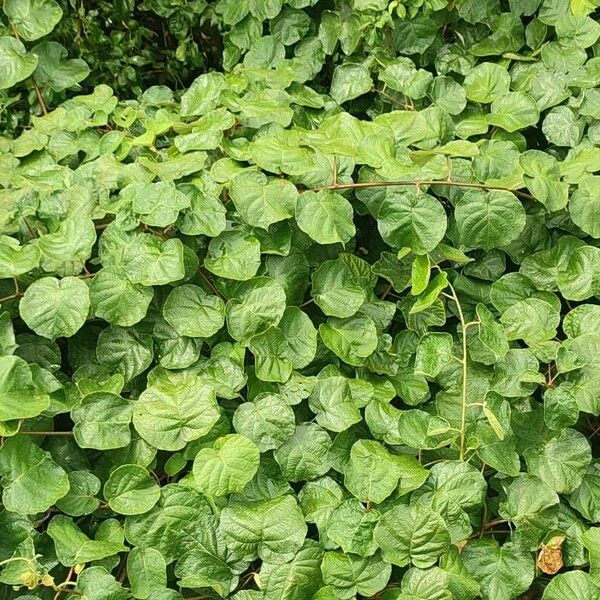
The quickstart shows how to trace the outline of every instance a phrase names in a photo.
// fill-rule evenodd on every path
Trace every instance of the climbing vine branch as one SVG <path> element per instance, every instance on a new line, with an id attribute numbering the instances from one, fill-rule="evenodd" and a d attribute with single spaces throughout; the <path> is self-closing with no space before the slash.
<path id="1" fill-rule="evenodd" d="M 441 179 L 439 180 L 431 179 L 429 180 L 400 180 L 339 183 L 336 180 L 332 185 L 320 187 L 316 190 L 328 189 L 332 190 L 355 189 L 361 189 L 381 187 L 414 186 L 418 189 L 422 186 L 439 185 L 469 189 L 479 189 L 489 191 L 504 191 L 512 193 L 520 197 L 534 200 L 535 198 L 530 194 L 520 190 L 474 182 L 464 182 L 447 179 Z"/>
<path id="2" fill-rule="evenodd" d="M 443 296 L 453 301 L 456 306 L 457 314 L 461 327 L 461 337 L 462 353 L 461 357 L 457 359 L 461 365 L 462 369 L 461 404 L 461 412 L 459 434 L 459 456 L 460 460 L 465 460 L 466 440 L 467 412 L 470 405 L 468 401 L 468 361 L 467 338 L 467 331 L 471 327 L 479 324 L 479 321 L 466 321 L 464 312 L 454 286 L 449 282 L 447 283 L 450 293 L 441 292 Z M 436 264 L 436 268 L 441 272 L 441 270 Z"/>

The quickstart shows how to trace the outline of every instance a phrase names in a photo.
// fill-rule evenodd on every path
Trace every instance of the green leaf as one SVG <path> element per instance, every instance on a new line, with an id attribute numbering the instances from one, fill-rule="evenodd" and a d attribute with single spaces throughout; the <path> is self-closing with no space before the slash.
<path id="1" fill-rule="evenodd" d="M 600 489 L 600 471 L 598 463 L 592 463 L 583 476 L 581 483 L 569 497 L 569 503 L 588 520 L 592 522 L 598 522 L 600 519 L 597 518 L 600 513 L 600 505 L 598 493 Z"/>
<path id="2" fill-rule="evenodd" d="M 125 256 L 124 273 L 132 283 L 147 286 L 162 285 L 182 279 L 185 275 L 184 260 L 184 247 L 180 239 L 168 239 L 163 241 L 156 236 L 146 234 L 142 237 L 138 238 L 126 249 Z"/>
<path id="3" fill-rule="evenodd" d="M 592 458 L 590 445 L 582 434 L 572 429 L 565 429 L 551 439 L 542 447 L 532 448 L 525 451 L 525 456 L 528 466 L 529 472 L 537 476 L 558 493 L 570 493 L 579 487 Z"/>
<path id="4" fill-rule="evenodd" d="M 87 317 L 90 304 L 89 290 L 87 285 L 80 279 L 73 277 L 66 277 L 60 280 L 52 277 L 45 277 L 34 282 L 25 292 L 19 306 L 20 315 L 28 326 L 39 335 L 53 340 L 59 337 L 69 337 L 75 334 L 83 325 Z"/>
<path id="5" fill-rule="evenodd" d="M 473 102 L 485 103 L 489 103 L 509 92 L 510 82 L 510 76 L 507 70 L 499 64 L 488 62 L 483 62 L 470 70 L 467 74 L 464 81 L 464 85 L 466 97 Z"/>
<path id="6" fill-rule="evenodd" d="M 258 239 L 253 235 L 247 234 L 242 231 L 224 231 L 210 241 L 207 255 L 204 261 L 205 267 L 211 272 L 221 277 L 241 281 L 249 280 L 256 274 L 260 265 L 261 248 Z"/>
<path id="7" fill-rule="evenodd" d="M 417 69 L 412 60 L 402 57 L 396 59 L 383 70 L 380 74 L 380 79 L 391 89 L 403 93 L 410 98 L 418 99 L 426 96 L 433 80 L 433 76 L 429 71 L 422 69 Z"/>
<path id="8" fill-rule="evenodd" d="M 234 295 L 227 303 L 226 308 L 227 328 L 231 336 L 240 343 L 247 345 L 252 337 L 265 332 L 269 327 L 276 326 L 283 316 L 286 306 L 285 292 L 281 285 L 274 279 L 266 277 L 257 277 L 245 283 L 239 285 Z"/>
<path id="9" fill-rule="evenodd" d="M 346 63 L 336 67 L 332 79 L 330 93 L 333 99 L 339 104 L 358 97 L 370 91 L 372 86 L 372 80 L 369 74 L 369 70 L 363 65 L 351 63 Z"/>
<path id="10" fill-rule="evenodd" d="M 419 295 L 426 289 L 430 279 L 431 270 L 430 267 L 430 260 L 428 255 L 417 255 L 413 261 L 411 269 L 411 293 L 414 295 Z"/>
<path id="11" fill-rule="evenodd" d="M 199 489 L 205 494 L 212 497 L 222 496 L 242 491 L 248 482 L 253 478 L 257 471 L 259 463 L 259 450 L 251 440 L 241 435 L 231 434 L 219 438 L 214 444 L 212 448 L 202 448 L 194 460 L 193 471 L 194 477 Z"/>
<path id="12" fill-rule="evenodd" d="M 342 318 L 353 316 L 364 302 L 367 296 L 365 289 L 361 282 L 350 269 L 347 263 L 337 260 L 330 260 L 322 263 L 320 267 L 312 274 L 312 294 L 315 302 L 326 315 Z"/>
<path id="13" fill-rule="evenodd" d="M 471 575 L 480 582 L 483 597 L 501 600 L 509 600 L 528 590 L 534 578 L 534 562 L 532 556 L 509 543 L 499 546 L 497 542 L 492 540 L 469 541 L 463 550 L 461 556 L 465 566 Z"/>
<path id="14" fill-rule="evenodd" d="M 38 58 L 38 65 L 34 73 L 34 77 L 38 85 L 51 88 L 54 92 L 60 92 L 68 88 L 74 88 L 90 74 L 90 70 L 87 63 L 80 58 L 68 59 L 68 51 L 65 47 L 58 43 L 50 41 L 44 41 L 34 47 L 32 51 Z"/>
<path id="15" fill-rule="evenodd" d="M 558 106 L 549 111 L 545 117 L 542 124 L 542 130 L 548 142 L 557 146 L 575 147 L 579 142 L 583 134 L 583 123 L 571 109 L 565 106 Z"/>
<path id="16" fill-rule="evenodd" d="M 314 540 L 308 540 L 290 562 L 282 564 L 266 562 L 262 564 L 260 575 L 261 587 L 264 591 L 264 600 L 293 600 L 305 597 L 312 597 L 321 584 L 321 575 L 320 566 L 323 552 Z"/>
<path id="17" fill-rule="evenodd" d="M 358 594 L 366 597 L 374 595 L 384 589 L 391 575 L 391 565 L 383 560 L 379 555 L 363 558 L 351 554 L 347 554 L 337 551 L 331 551 L 324 554 L 321 569 L 324 582 L 333 588 L 340 598 L 351 598 Z"/>
<path id="18" fill-rule="evenodd" d="M 477 335 L 479 340 L 486 349 L 493 353 L 495 357 L 499 358 L 505 355 L 509 351 L 509 346 L 504 329 L 500 324 L 495 321 L 493 313 L 483 304 L 476 305 L 476 312 L 479 322 Z"/>
<path id="19" fill-rule="evenodd" d="M 345 553 L 350 553 L 365 557 L 373 555 L 377 550 L 378 546 L 374 540 L 374 530 L 381 516 L 377 510 L 365 508 L 358 500 L 352 498 L 343 502 L 332 511 L 327 528 L 327 536 L 334 543 L 340 546 Z"/>
<path id="20" fill-rule="evenodd" d="M 79 527 L 70 519 L 62 515 L 57 515 L 52 518 L 48 524 L 47 533 L 54 542 L 57 557 L 61 564 L 68 567 L 99 560 L 126 551 L 127 547 L 117 541 L 98 539 L 91 539 L 83 533 Z"/>
<path id="21" fill-rule="evenodd" d="M 528 151 L 521 155 L 520 159 L 520 163 L 525 172 L 524 182 L 537 200 L 541 202 L 552 212 L 563 209 L 568 204 L 568 183 L 560 181 L 560 170 L 558 162 L 551 156 L 539 151 Z"/>
<path id="22" fill-rule="evenodd" d="M 139 600 L 146 600 L 154 590 L 159 590 L 167 586 L 166 564 L 164 558 L 160 552 L 153 548 L 143 548 L 135 547 L 129 553 L 127 557 L 127 573 L 133 597 Z"/>
<path id="23" fill-rule="evenodd" d="M 295 431 L 295 419 L 293 411 L 280 395 L 267 393 L 259 395 L 250 402 L 245 402 L 239 405 L 233 416 L 233 424 L 236 431 L 254 442 L 262 453 L 280 447 Z"/>
<path id="24" fill-rule="evenodd" d="M 80 470 L 68 472 L 69 486 L 69 492 L 57 501 L 56 506 L 63 512 L 71 516 L 77 517 L 94 512 L 100 506 L 100 501 L 96 496 L 100 489 L 101 483 L 99 479 L 89 471 Z"/>
<path id="25" fill-rule="evenodd" d="M 405 494 L 420 487 L 428 476 L 428 472 L 414 458 L 409 456 L 392 454 L 381 444 L 375 441 L 367 440 L 359 440 L 352 447 L 344 481 L 345 485 L 350 492 L 362 502 L 369 502 L 380 503 L 395 491 L 401 494 Z"/>
<path id="26" fill-rule="evenodd" d="M 84 448 L 93 448 L 103 450 L 125 447 L 131 441 L 130 426 L 132 414 L 132 403 L 116 394 L 109 392 L 95 392 L 85 396 L 81 403 L 71 409 L 71 417 L 74 423 L 73 432 L 78 445 Z"/>
<path id="27" fill-rule="evenodd" d="M 27 245 L 21 246 L 17 239 L 7 236 L 0 236 L 0 277 L 4 279 L 18 276 L 28 272 L 39 266 L 40 258 L 39 249 L 33 245 Z"/>
<path id="28" fill-rule="evenodd" d="M 574 425 L 577 421 L 579 417 L 579 408 L 575 391 L 568 383 L 545 391 L 544 396 L 544 419 L 546 424 L 550 429 L 559 430 Z"/>
<path id="29" fill-rule="evenodd" d="M 386 243 L 397 249 L 409 248 L 417 254 L 425 254 L 434 249 L 443 238 L 446 231 L 447 218 L 443 206 L 431 195 L 408 190 L 403 191 L 393 190 L 387 192 L 382 202 L 371 210 L 373 216 L 377 219 L 379 232 Z"/>
<path id="30" fill-rule="evenodd" d="M 560 574 L 553 578 L 545 589 L 541 600 L 565 600 L 569 598 L 577 598 L 583 600 L 592 600 L 597 597 L 600 592 L 600 587 L 597 586 L 589 575 L 581 571 L 572 571 Z"/>
<path id="31" fill-rule="evenodd" d="M 364 316 L 357 316 L 349 319 L 338 319 L 332 318 L 319 326 L 319 333 L 323 343 L 347 364 L 358 366 L 364 364 L 364 359 L 374 352 L 378 342 L 377 331 L 373 320 Z"/>
<path id="32" fill-rule="evenodd" d="M 194 183 L 186 183 L 178 185 L 178 190 L 188 196 L 189 202 L 189 208 L 181 210 L 178 223 L 180 231 L 186 235 L 205 235 L 216 238 L 226 227 L 226 210 L 219 196 L 221 189 L 210 177 L 206 176 L 194 180 Z"/>
<path id="33" fill-rule="evenodd" d="M 600 36 L 600 26 L 596 21 L 589 17 L 581 15 L 566 15 L 565 17 L 557 21 L 555 27 L 558 40 L 560 44 L 566 47 L 574 46 L 580 48 L 587 48 L 593 45 L 597 41 Z"/>
<path id="34" fill-rule="evenodd" d="M 132 327 L 128 328 L 114 326 L 103 330 L 98 337 L 96 351 L 98 362 L 107 367 L 121 373 L 127 381 L 140 374 L 151 364 L 153 357 L 153 340 L 150 335 Z"/>
<path id="35" fill-rule="evenodd" d="M 202 588 L 210 588 L 221 595 L 225 595 L 236 586 L 238 579 L 231 567 L 225 562 L 227 555 L 220 551 L 220 547 L 224 547 L 221 535 L 217 539 L 218 548 L 193 549 L 186 553 L 177 561 L 175 575 L 181 579 L 178 583 L 179 587 Z"/>
<path id="36" fill-rule="evenodd" d="M 253 226 L 268 229 L 271 224 L 290 218 L 294 215 L 298 193 L 294 185 L 285 179 L 268 179 L 263 173 L 249 172 L 243 172 L 232 178 L 230 185 L 230 196 L 243 221 Z"/>
<path id="37" fill-rule="evenodd" d="M 503 191 L 494 191 L 468 190 L 461 198 L 456 208 L 455 217 L 461 241 L 466 247 L 488 250 L 507 245 L 516 239 L 525 226 L 525 212 L 520 202 L 512 193 Z"/>
<path id="38" fill-rule="evenodd" d="M 410 563 L 421 568 L 426 568 L 432 566 L 440 556 L 450 548 L 450 536 L 443 518 L 438 513 L 423 505 L 418 504 L 412 507 L 398 505 L 385 512 L 375 529 L 374 540 L 381 549 L 383 558 L 393 564 L 400 566 L 405 566 Z"/>
<path id="39" fill-rule="evenodd" d="M 442 291 L 448 286 L 448 278 L 446 272 L 442 271 L 431 280 L 425 289 L 416 299 L 410 309 L 409 314 L 416 314 L 425 311 L 434 305 Z"/>
<path id="40" fill-rule="evenodd" d="M 497 97 L 492 103 L 488 121 L 491 124 L 502 128 L 509 132 L 517 131 L 534 125 L 538 122 L 540 114 L 537 104 L 532 96 L 523 92 L 507 92 L 502 95 Z"/>
<path id="41" fill-rule="evenodd" d="M 221 73 L 215 72 L 202 74 L 195 79 L 189 88 L 183 95 L 181 101 L 181 114 L 183 117 L 192 116 L 204 115 L 218 106 L 221 93 L 226 87 L 225 79 Z"/>
<path id="42" fill-rule="evenodd" d="M 572 195 L 569 205 L 569 212 L 574 223 L 580 227 L 585 232 L 597 239 L 600 238 L 600 228 L 598 225 L 598 218 L 600 214 L 600 204 L 597 193 L 600 189 L 600 177 L 589 177 L 582 181 L 579 187 Z"/>
<path id="43" fill-rule="evenodd" d="M 298 227 L 319 244 L 330 244 L 339 243 L 346 244 L 355 235 L 356 231 L 353 221 L 353 210 L 351 205 L 342 195 L 331 190 L 322 190 L 317 192 L 307 191 L 299 196 L 295 215 Z"/>
<path id="44" fill-rule="evenodd" d="M 514 304 L 502 313 L 500 321 L 505 326 L 507 340 L 523 339 L 527 344 L 531 345 L 552 339 L 556 336 L 556 330 L 560 322 L 560 315 L 550 303 L 537 298 L 528 298 Z"/>
<path id="45" fill-rule="evenodd" d="M 92 280 L 89 288 L 91 311 L 94 315 L 114 325 L 129 326 L 136 324 L 144 318 L 154 295 L 152 288 L 132 283 L 117 269 L 107 267 L 96 273 Z"/>
<path id="46" fill-rule="evenodd" d="M 55 233 L 48 233 L 34 241 L 41 253 L 41 267 L 47 272 L 51 272 L 63 277 L 77 275 L 82 271 L 86 261 L 91 257 L 93 245 L 96 241 L 96 233 L 93 221 L 89 218 L 79 218 L 69 217 L 61 222 Z"/>
<path id="47" fill-rule="evenodd" d="M 424 375 L 431 378 L 435 378 L 445 366 L 446 366 L 452 361 L 453 340 L 451 335 L 444 333 L 429 333 L 422 337 L 417 347 L 415 361 L 415 374 Z"/>
<path id="48" fill-rule="evenodd" d="M 288 347 L 287 357 L 295 369 L 301 369 L 306 367 L 314 360 L 317 349 L 317 331 L 309 316 L 301 310 L 293 306 L 288 306 L 285 311 L 283 316 L 278 325 L 278 328 L 285 337 Z"/>
<path id="49" fill-rule="evenodd" d="M 18 357 L 9 355 L 0 357 L 0 421 L 4 422 L 14 420 L 36 417 L 48 408 L 51 398 L 35 385 L 31 369 L 24 360 Z"/>
<path id="50" fill-rule="evenodd" d="M 223 327 L 225 320 L 225 304 L 219 296 L 206 294 L 200 287 L 192 285 L 181 285 L 172 290 L 166 299 L 163 308 L 163 314 L 166 321 L 182 336 L 207 338 L 213 336 Z"/>
<path id="51" fill-rule="evenodd" d="M 44 36 L 51 32 L 61 19 L 63 12 L 58 3 L 53 0 L 5 0 L 3 7 L 4 12 L 20 37 L 28 41 L 32 41 Z"/>
<path id="52" fill-rule="evenodd" d="M 207 552 L 212 552 L 217 542 L 214 538 L 215 520 L 212 512 L 205 498 L 191 487 L 178 484 L 170 484 L 161 487 L 161 497 L 150 511 L 145 514 L 127 517 L 125 524 L 125 532 L 128 543 L 145 548 L 151 547 L 159 551 L 169 564 L 192 549 L 204 548 Z"/>
<path id="53" fill-rule="evenodd" d="M 3 487 L 2 500 L 4 507 L 11 512 L 26 515 L 44 512 L 68 493 L 70 485 L 67 473 L 53 461 L 49 453 L 40 449 L 37 445 L 26 436 L 8 437 L 0 450 L 0 481 Z"/>
<path id="54" fill-rule="evenodd" d="M 35 70 L 38 64 L 38 59 L 35 54 L 27 52 L 25 47 L 21 42 L 10 36 L 2 36 L 0 39 L 0 90 L 9 89 L 17 83 L 29 77 Z"/>
<path id="55" fill-rule="evenodd" d="M 559 504 L 559 498 L 555 491 L 543 481 L 537 477 L 530 475 L 521 474 L 510 483 L 506 489 L 506 501 L 500 505 L 500 513 L 514 522 L 518 526 L 524 526 L 531 522 L 535 519 L 536 515 L 548 508 Z"/>
<path id="56" fill-rule="evenodd" d="M 479 471 L 471 465 L 460 461 L 447 461 L 433 466 L 424 485 L 413 494 L 415 500 L 428 503 L 432 509 L 440 513 L 446 522 L 453 542 L 468 538 L 472 531 L 472 527 L 468 512 L 471 508 L 480 506 L 484 501 L 487 485 L 485 480 Z"/>
<path id="57" fill-rule="evenodd" d="M 126 206 L 130 206 L 133 213 L 137 214 L 142 222 L 150 226 L 165 228 L 175 222 L 180 210 L 189 207 L 189 197 L 178 190 L 171 181 L 153 183 L 132 183 L 123 188 L 119 195 L 119 201 Z"/>
<path id="58" fill-rule="evenodd" d="M 129 515 L 141 514 L 149 511 L 158 501 L 160 494 L 160 488 L 144 467 L 132 464 L 126 464 L 120 466 L 111 472 L 110 476 L 103 488 L 103 494 L 112 510 L 120 514 Z"/>
<path id="59" fill-rule="evenodd" d="M 106 600 L 111 597 L 114 600 L 126 600 L 128 593 L 116 579 L 103 567 L 99 566 L 93 566 L 87 568 L 81 572 L 77 579 L 77 594 L 84 600 Z"/>
<path id="60" fill-rule="evenodd" d="M 289 481 L 299 481 L 315 479 L 325 474 L 330 468 L 328 455 L 332 442 L 329 434 L 315 423 L 306 423 L 296 427 L 294 432 L 274 453 L 274 457 L 278 464 L 284 477 Z"/>
<path id="61" fill-rule="evenodd" d="M 226 506 L 221 513 L 220 528 L 229 548 L 242 560 L 253 560 L 259 557 L 264 561 L 279 564 L 289 562 L 303 545 L 308 530 L 300 509 L 293 496 L 285 495 L 272 499 Z"/>
<path id="62" fill-rule="evenodd" d="M 188 442 L 207 434 L 220 417 L 214 388 L 192 373 L 169 373 L 165 372 L 146 388 L 134 405 L 133 416 L 134 427 L 147 442 L 156 448 L 173 451 L 182 449 Z"/>

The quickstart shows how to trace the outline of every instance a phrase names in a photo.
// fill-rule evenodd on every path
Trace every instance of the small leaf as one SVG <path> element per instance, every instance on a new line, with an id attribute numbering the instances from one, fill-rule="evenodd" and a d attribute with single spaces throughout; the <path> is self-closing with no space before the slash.
<path id="1" fill-rule="evenodd" d="M 404 566 L 411 563 L 420 568 L 427 568 L 434 564 L 439 556 L 446 552 L 450 546 L 450 536 L 444 521 L 440 515 L 427 507 L 418 504 L 412 507 L 400 505 L 394 507 L 385 513 L 375 528 L 374 540 L 382 550 L 383 558 L 395 565 Z"/>
<path id="2" fill-rule="evenodd" d="M 96 539 L 91 539 L 83 533 L 79 527 L 70 519 L 62 515 L 56 515 L 50 521 L 46 532 L 54 542 L 57 557 L 61 564 L 68 567 L 99 560 L 126 551 L 127 547 L 116 541 Z"/>
<path id="3" fill-rule="evenodd" d="M 246 485 L 255 475 L 259 464 L 259 451 L 255 444 L 249 439 L 237 434 L 231 434 L 220 438 L 214 443 L 212 448 L 204 448 L 196 455 L 193 468 L 194 477 L 200 490 L 208 496 L 216 497 L 241 492 Z"/>
<path id="4" fill-rule="evenodd" d="M 182 449 L 189 442 L 207 434 L 218 419 L 220 414 L 214 389 L 195 374 L 184 372 L 180 374 L 165 375 L 155 380 L 140 396 L 136 402 L 133 413 L 133 425 L 145 440 L 156 448 L 173 451 Z"/>
<path id="5" fill-rule="evenodd" d="M 134 547 L 129 553 L 127 557 L 127 573 L 133 597 L 139 600 L 146 600 L 150 595 L 153 590 L 158 590 L 165 587 L 167 583 L 166 566 L 164 558 L 160 552 L 153 548 L 142 548 Z"/>
<path id="6" fill-rule="evenodd" d="M 10 22 L 15 28 L 19 36 L 28 41 L 32 41 L 44 36 L 51 32 L 61 19 L 63 12 L 58 3 L 53 0 L 5 0 L 3 8 Z"/>
<path id="7" fill-rule="evenodd" d="M 292 496 L 284 495 L 276 498 L 243 504 L 233 504 L 224 508 L 221 514 L 220 529 L 229 547 L 244 560 L 252 560 L 259 556 L 262 560 L 278 564 L 288 562 L 303 545 L 307 531 L 307 527 L 299 507 Z"/>
<path id="8" fill-rule="evenodd" d="M 342 195 L 331 190 L 322 190 L 318 192 L 307 191 L 301 194 L 298 200 L 296 211 L 296 220 L 300 229 L 306 233 L 319 244 L 347 243 L 354 235 L 356 230 L 353 221 L 353 210 L 351 205 Z"/>
<path id="9" fill-rule="evenodd" d="M 406 191 L 391 191 L 387 193 L 383 201 L 372 212 L 378 223 L 378 228 L 384 240 L 394 248 L 409 248 L 417 254 L 424 254 L 432 251 L 443 238 L 446 230 L 447 220 L 445 211 L 439 201 L 430 195 L 408 190 Z"/>
<path id="10" fill-rule="evenodd" d="M 225 320 L 225 305 L 222 299 L 215 295 L 206 294 L 201 288 L 193 285 L 181 285 L 172 290 L 165 301 L 163 308 L 163 313 L 166 321 L 182 336 L 207 338 L 215 334 L 223 327 Z"/>
<path id="11" fill-rule="evenodd" d="M 453 340 L 451 335 L 446 333 L 429 333 L 422 337 L 417 348 L 415 360 L 415 373 L 421 375 L 432 378 L 436 377 L 444 367 L 452 361 Z"/>
<path id="12" fill-rule="evenodd" d="M 269 180 L 263 173 L 243 172 L 232 178 L 230 185 L 230 196 L 243 220 L 250 225 L 267 230 L 271 224 L 290 218 L 294 215 L 298 193 L 294 185 L 285 179 L 275 179 Z"/>
<path id="13" fill-rule="evenodd" d="M 499 191 L 484 192 L 479 190 L 469 190 L 463 195 L 456 208 L 455 216 L 459 233 L 463 244 L 471 248 L 482 248 L 486 250 L 504 246 L 516 239 L 525 226 L 525 212 L 521 204 L 515 196 L 509 192 Z"/>
<path id="14" fill-rule="evenodd" d="M 131 464 L 126 464 L 120 466 L 111 472 L 110 476 L 103 489 L 103 494 L 112 510 L 118 513 L 128 515 L 142 514 L 149 511 L 158 501 L 160 494 L 160 488 L 144 467 Z"/>
<path id="15" fill-rule="evenodd" d="M 335 68 L 332 80 L 330 94 L 338 104 L 341 104 L 369 92 L 372 86 L 372 81 L 367 68 L 363 65 L 351 63 L 346 63 Z"/>
<path id="16" fill-rule="evenodd" d="M 59 337 L 69 337 L 76 333 L 83 325 L 87 317 L 90 304 L 89 287 L 81 280 L 74 277 L 67 277 L 60 280 L 52 277 L 45 277 L 34 282 L 25 292 L 19 306 L 19 311 L 26 324 L 39 335 L 53 340 Z"/>
<path id="17" fill-rule="evenodd" d="M 37 445 L 26 436 L 19 436 L 6 439 L 0 451 L 0 473 L 3 490 L 2 499 L 5 508 L 12 512 L 25 515 L 32 515 L 45 511 L 68 493 L 70 485 L 67 473 L 53 461 L 49 453 L 40 449 Z M 32 489 L 36 489 L 35 494 L 30 493 Z"/>

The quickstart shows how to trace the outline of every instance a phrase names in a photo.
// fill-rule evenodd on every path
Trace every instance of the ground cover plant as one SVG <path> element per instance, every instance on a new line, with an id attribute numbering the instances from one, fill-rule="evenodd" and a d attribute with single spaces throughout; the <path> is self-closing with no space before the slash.
<path id="1" fill-rule="evenodd" d="M 0 38 L 0 596 L 28 600 L 159 600 L 231 598 L 238 600 L 476 600 L 598 600 L 600 596 L 600 304 L 600 29 L 597 0 L 156 0 L 109 2 L 4 0 Z"/>

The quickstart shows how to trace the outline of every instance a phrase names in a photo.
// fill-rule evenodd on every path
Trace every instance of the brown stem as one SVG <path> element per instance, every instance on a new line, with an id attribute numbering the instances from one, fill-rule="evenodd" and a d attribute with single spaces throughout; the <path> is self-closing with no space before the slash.
<path id="1" fill-rule="evenodd" d="M 201 267 L 198 269 L 198 273 L 201 277 L 215 294 L 223 298 L 222 294 L 221 294 L 212 281 L 203 271 Z"/>
<path id="2" fill-rule="evenodd" d="M 122 567 L 120 572 L 117 578 L 117 581 L 122 584 L 125 581 L 127 574 L 126 564 L 125 563 Z"/>
<path id="3" fill-rule="evenodd" d="M 500 524 L 508 523 L 508 519 L 504 519 L 498 518 L 484 524 L 481 529 L 484 531 L 492 528 Z"/>
<path id="4" fill-rule="evenodd" d="M 20 434 L 28 435 L 51 436 L 72 436 L 74 432 L 66 431 L 19 431 Z"/>
<path id="5" fill-rule="evenodd" d="M 1 298 L 0 299 L 0 304 L 1 304 L 7 301 L 23 296 L 23 292 L 15 292 L 14 294 Z"/>
<path id="6" fill-rule="evenodd" d="M 335 190 L 346 189 L 361 189 L 379 187 L 410 186 L 414 186 L 418 188 L 425 185 L 443 185 L 453 187 L 457 187 L 479 189 L 490 191 L 506 191 L 527 199 L 536 199 L 529 193 L 500 186 L 496 186 L 473 182 L 461 182 L 448 180 L 403 180 L 381 181 L 362 182 L 344 183 L 340 184 L 336 183 L 330 186 L 325 186 L 316 190 L 325 189 L 331 189 Z"/>
<path id="7" fill-rule="evenodd" d="M 38 237 L 38 236 L 34 230 L 32 228 L 29 222 L 26 217 L 23 217 L 23 220 L 29 232 L 33 238 Z"/>
<path id="8" fill-rule="evenodd" d="M 390 293 L 392 289 L 392 283 L 388 284 L 386 288 L 382 294 L 380 298 L 380 300 L 385 300 L 385 299 Z"/>
<path id="9" fill-rule="evenodd" d="M 58 586 L 57 586 L 55 595 L 54 596 L 53 600 L 58 600 L 62 592 L 66 591 L 68 591 L 64 589 L 60 586 L 67 587 L 65 584 L 68 584 L 71 580 L 71 578 L 74 572 L 74 567 L 71 567 L 64 582 Z"/>
<path id="10" fill-rule="evenodd" d="M 43 96 L 39 87 L 33 78 L 32 79 L 32 84 L 37 97 L 37 99 L 43 114 L 48 116 L 48 111 L 44 101 Z"/>
<path id="11" fill-rule="evenodd" d="M 337 180 L 337 159 L 335 153 L 333 156 L 333 166 L 332 171 L 333 169 L 332 180 L 332 184 L 335 188 L 338 185 Z"/>

